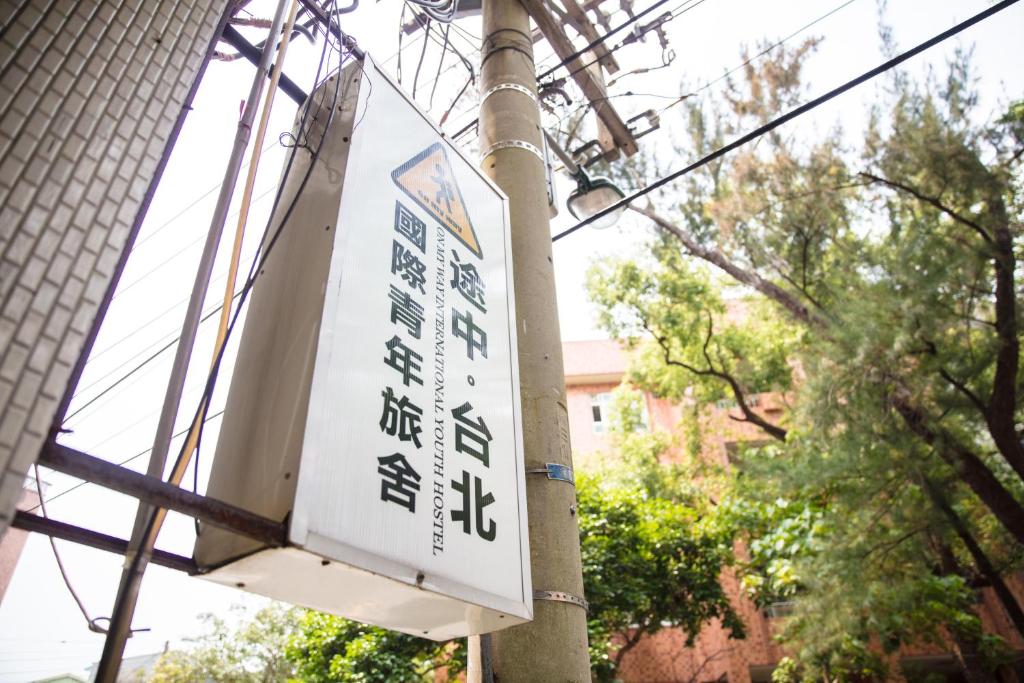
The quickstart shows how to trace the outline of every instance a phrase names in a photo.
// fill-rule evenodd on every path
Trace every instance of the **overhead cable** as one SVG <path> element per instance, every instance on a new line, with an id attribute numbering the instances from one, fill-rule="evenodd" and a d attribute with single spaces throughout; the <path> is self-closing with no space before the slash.
<path id="1" fill-rule="evenodd" d="M 551 241 L 557 241 L 613 212 L 628 206 L 632 202 L 705 165 L 815 108 L 881 74 L 991 16 L 1019 2 L 1019 0 L 1004 0 L 983 11 L 866 72 L 828 92 L 796 108 L 703 157 L 697 161 L 658 180 L 587 218 L 553 237 Z"/>
<path id="2" fill-rule="evenodd" d="M 792 32 L 788 35 L 765 48 L 760 52 L 727 71 L 720 76 L 706 83 L 697 89 L 680 96 L 673 102 L 659 110 L 659 114 L 665 112 L 684 100 L 706 90 L 717 83 L 762 57 L 789 40 L 850 5 L 857 0 L 847 0 L 822 15 Z"/>

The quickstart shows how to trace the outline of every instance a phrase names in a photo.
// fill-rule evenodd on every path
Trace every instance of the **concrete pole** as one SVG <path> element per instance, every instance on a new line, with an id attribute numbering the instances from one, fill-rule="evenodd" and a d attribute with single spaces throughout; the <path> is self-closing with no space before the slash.
<path id="1" fill-rule="evenodd" d="M 577 603 L 552 600 L 551 592 L 583 598 L 582 572 L 573 484 L 529 471 L 543 469 L 550 463 L 572 467 L 552 251 L 540 112 L 535 94 L 537 90 L 528 12 L 518 0 L 484 0 L 480 122 L 479 127 L 483 170 L 509 196 L 517 322 L 532 577 L 535 595 L 534 622 L 496 632 L 491 636 L 494 679 L 503 683 L 587 683 L 591 680 L 587 643 L 586 611 Z"/>

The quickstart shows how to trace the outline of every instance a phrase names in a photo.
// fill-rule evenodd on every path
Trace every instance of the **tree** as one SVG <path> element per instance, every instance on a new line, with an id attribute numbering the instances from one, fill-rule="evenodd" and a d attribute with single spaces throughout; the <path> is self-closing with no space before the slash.
<path id="1" fill-rule="evenodd" d="M 642 487 L 603 487 L 597 479 L 583 475 L 577 480 L 584 580 L 591 613 L 588 625 L 595 680 L 613 681 L 625 655 L 645 637 L 670 625 L 683 631 L 690 645 L 707 622 L 718 617 L 734 637 L 743 637 L 743 628 L 718 580 L 728 558 L 728 543 L 703 525 L 694 509 L 665 499 L 650 497 Z"/>
<path id="2" fill-rule="evenodd" d="M 731 531 L 707 521 L 708 502 L 687 484 L 685 469 L 662 461 L 671 443 L 666 435 L 644 429 L 639 392 L 624 385 L 614 392 L 609 421 L 610 450 L 596 471 L 577 475 L 576 484 L 584 584 L 590 608 L 588 630 L 594 679 L 598 681 L 614 681 L 626 655 L 646 637 L 668 627 L 681 629 L 690 645 L 708 622 L 717 618 L 733 638 L 744 638 L 744 627 L 719 582 L 731 559 Z"/>
<path id="3" fill-rule="evenodd" d="M 465 668 L 465 651 L 460 643 L 439 643 L 317 612 L 309 611 L 304 616 L 297 633 L 288 646 L 288 658 L 296 664 L 296 671 L 302 680 L 312 683 L 409 683 L 413 681 L 434 681 L 434 671 L 444 668 L 453 677 Z"/>
<path id="4" fill-rule="evenodd" d="M 886 645 L 935 639 L 937 623 L 947 627 L 972 681 L 988 676 L 975 654 L 993 653 L 992 640 L 981 633 L 965 587 L 981 578 L 995 586 L 1010 612 L 1021 610 L 1008 591 L 999 591 L 1000 572 L 1019 564 L 1024 525 L 1015 425 L 1020 423 L 1019 330 L 1013 289 L 1020 224 L 1021 108 L 1016 105 L 996 123 L 977 125 L 967 55 L 958 55 L 945 81 L 914 82 L 901 73 L 894 78 L 886 105 L 875 110 L 864 147 L 850 150 L 838 129 L 812 143 L 774 131 L 754 146 L 685 178 L 683 192 L 636 209 L 660 229 L 647 255 L 600 265 L 589 283 L 608 330 L 620 336 L 650 339 L 632 373 L 634 380 L 661 394 L 702 404 L 726 394 L 736 401 L 734 419 L 754 424 L 778 445 L 748 454 L 732 495 L 748 539 L 747 581 L 756 596 L 793 595 L 800 606 L 786 637 L 798 648 L 793 667 L 843 681 L 877 666 L 867 642 L 882 636 Z M 801 65 L 815 44 L 811 42 L 758 65 L 747 64 L 742 81 L 729 83 L 722 107 L 685 106 L 690 138 L 686 156 L 698 156 L 802 101 Z M 793 407 L 783 422 L 766 419 L 747 398 L 767 389 L 785 392 Z M 729 311 L 719 295 L 723 282 L 743 288 Z M 756 315 L 736 316 L 737 308 L 753 309 Z"/>
<path id="5" fill-rule="evenodd" d="M 223 681 L 233 683 L 283 683 L 292 679 L 293 667 L 286 657 L 286 643 L 299 621 L 300 611 L 277 603 L 272 603 L 258 611 L 251 619 L 243 620 L 244 608 L 237 606 L 232 609 L 240 623 L 232 629 L 224 619 L 208 614 L 200 618 L 210 627 L 209 632 L 194 640 L 194 646 L 185 650 L 173 650 L 162 655 L 147 679 L 148 683 L 194 683 L 198 681 Z"/>

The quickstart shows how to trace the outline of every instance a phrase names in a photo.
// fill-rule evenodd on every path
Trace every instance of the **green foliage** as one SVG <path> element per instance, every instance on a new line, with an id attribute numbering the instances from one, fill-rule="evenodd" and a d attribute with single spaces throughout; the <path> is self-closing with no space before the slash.
<path id="1" fill-rule="evenodd" d="M 257 612 L 251 619 L 244 620 L 244 609 L 240 607 L 232 608 L 239 623 L 232 628 L 224 619 L 208 614 L 202 618 L 211 630 L 195 640 L 193 647 L 183 650 L 174 650 L 162 655 L 147 679 L 147 683 L 191 683 L 208 680 L 232 683 L 283 683 L 290 680 L 294 670 L 285 653 L 287 639 L 298 624 L 301 611 L 276 603 L 272 603 Z"/>
<path id="2" fill-rule="evenodd" d="M 414 681 L 434 681 L 435 670 L 446 666 L 452 676 L 465 668 L 464 649 L 462 643 L 439 643 L 321 613 L 309 611 L 305 614 L 298 631 L 289 644 L 288 657 L 296 663 L 296 670 L 301 679 L 310 683 L 410 683 Z"/>
<path id="3" fill-rule="evenodd" d="M 722 373 L 742 379 L 742 390 L 751 393 L 787 389 L 792 385 L 789 358 L 793 351 L 795 332 L 767 307 L 754 300 L 733 299 L 727 305 L 721 296 L 721 289 L 706 270 L 685 257 L 677 245 L 664 241 L 652 245 L 652 258 L 638 260 L 616 259 L 594 264 L 588 272 L 587 285 L 591 299 L 599 306 L 599 322 L 614 337 L 636 344 L 642 336 L 653 336 L 658 343 L 645 345 L 630 373 L 631 381 L 659 396 L 676 399 L 691 398 L 704 402 L 733 397 L 730 386 L 722 381 Z M 671 358 L 673 364 L 666 363 L 666 354 Z"/>

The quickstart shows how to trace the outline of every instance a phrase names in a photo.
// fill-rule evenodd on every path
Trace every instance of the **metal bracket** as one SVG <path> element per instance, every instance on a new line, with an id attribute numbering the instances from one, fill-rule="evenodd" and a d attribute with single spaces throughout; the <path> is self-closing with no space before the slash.
<path id="1" fill-rule="evenodd" d="M 535 590 L 533 593 L 534 600 L 541 600 L 561 602 L 575 605 L 582 608 L 589 613 L 589 603 L 583 598 L 566 592 L 558 591 Z"/>
<path id="2" fill-rule="evenodd" d="M 525 86 L 517 83 L 508 82 L 497 84 L 486 91 L 480 98 L 480 105 L 490 96 L 498 91 L 507 90 L 518 92 L 527 96 L 534 102 L 538 102 L 537 97 L 534 92 Z"/>
<path id="3" fill-rule="evenodd" d="M 638 139 L 660 128 L 660 118 L 657 112 L 652 109 L 641 113 L 627 120 L 627 122 L 634 137 L 634 139 Z M 646 119 L 647 123 L 647 128 L 638 132 L 633 124 L 641 119 Z"/>
<path id="4" fill-rule="evenodd" d="M 481 155 L 481 161 L 494 152 L 498 150 L 512 148 L 523 149 L 530 152 L 536 156 L 542 163 L 546 164 L 546 160 L 542 151 L 536 146 L 531 143 L 520 140 L 505 140 L 496 142 L 483 151 Z"/>
<path id="5" fill-rule="evenodd" d="M 568 483 L 574 486 L 574 473 L 571 467 L 554 463 L 547 463 L 545 467 L 527 470 L 528 474 L 545 474 L 548 479 L 563 481 Z"/>

